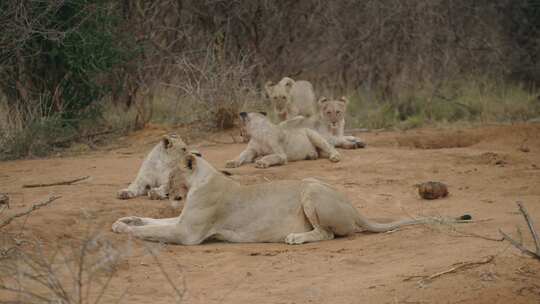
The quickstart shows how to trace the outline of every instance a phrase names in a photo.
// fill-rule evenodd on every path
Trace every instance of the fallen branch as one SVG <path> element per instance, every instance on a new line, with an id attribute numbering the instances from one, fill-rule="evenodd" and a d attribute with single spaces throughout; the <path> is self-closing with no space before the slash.
<path id="1" fill-rule="evenodd" d="M 533 237 L 534 243 L 535 241 L 536 251 L 537 255 L 540 255 L 540 240 L 535 230 L 534 225 L 532 219 L 529 214 L 522 202 L 518 201 L 517 204 L 524 217 L 530 231 Z"/>
<path id="2" fill-rule="evenodd" d="M 524 218 L 532 235 L 535 244 L 536 252 L 530 250 L 524 246 L 522 242 L 518 242 L 502 231 L 502 229 L 499 229 L 499 233 L 503 236 L 503 238 L 510 242 L 513 246 L 520 250 L 524 253 L 536 259 L 540 260 L 540 240 L 536 231 L 535 230 L 533 222 L 528 212 L 523 203 L 518 201 L 517 203 L 518 207 Z"/>
<path id="3" fill-rule="evenodd" d="M 414 278 L 423 278 L 416 283 L 423 285 L 427 282 L 435 279 L 442 276 L 450 273 L 454 273 L 460 270 L 469 269 L 473 267 L 490 263 L 494 260 L 495 256 L 491 255 L 480 261 L 463 262 L 455 264 L 449 269 L 430 275 L 421 275 L 409 276 L 402 281 L 408 281 Z"/>
<path id="4" fill-rule="evenodd" d="M 31 207 L 25 211 L 18 213 L 12 215 L 8 217 L 0 222 L 0 229 L 9 224 L 15 219 L 29 214 L 34 211 L 49 204 L 54 201 L 60 198 L 62 196 L 51 196 L 46 200 L 42 202 L 36 203 Z"/>
<path id="5" fill-rule="evenodd" d="M 51 183 L 37 184 L 26 184 L 21 187 L 25 188 L 46 187 L 52 186 L 63 185 L 70 185 L 83 180 L 90 178 L 90 176 L 83 176 L 85 177 L 81 177 L 70 180 L 58 182 Z"/>

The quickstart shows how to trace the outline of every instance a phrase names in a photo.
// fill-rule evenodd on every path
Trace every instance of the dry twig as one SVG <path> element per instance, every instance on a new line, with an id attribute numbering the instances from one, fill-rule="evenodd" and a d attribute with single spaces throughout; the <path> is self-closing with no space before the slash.
<path id="1" fill-rule="evenodd" d="M 457 271 L 465 269 L 469 269 L 473 267 L 490 263 L 494 260 L 495 256 L 491 255 L 480 261 L 475 261 L 463 262 L 457 263 L 452 265 L 453 267 L 443 271 L 430 275 L 421 275 L 409 276 L 402 281 L 408 281 L 414 278 L 423 278 L 416 283 L 423 285 L 428 282 L 433 280 L 446 274 L 453 273 L 457 272 Z"/>
<path id="2" fill-rule="evenodd" d="M 36 210 L 47 205 L 56 200 L 60 198 L 62 196 L 52 196 L 45 200 L 45 201 L 33 204 L 30 208 L 25 211 L 18 213 L 12 215 L 8 217 L 0 222 L 0 229 L 7 225 L 12 221 L 17 218 L 27 215 Z"/>
<path id="3" fill-rule="evenodd" d="M 524 246 L 522 242 L 518 242 L 505 233 L 500 229 L 499 230 L 500 234 L 502 235 L 504 239 L 508 240 L 512 245 L 520 250 L 524 253 L 539 260 L 540 260 L 540 240 L 536 231 L 535 230 L 534 225 L 532 219 L 529 214 L 523 203 L 518 201 L 517 204 L 525 220 L 532 235 L 535 245 L 536 251 L 530 250 Z"/>
<path id="4" fill-rule="evenodd" d="M 77 182 L 90 178 L 90 176 L 83 176 L 85 177 L 81 177 L 65 181 L 51 183 L 37 184 L 26 184 L 21 187 L 25 188 L 28 188 L 45 187 L 61 185 L 71 185 Z"/>

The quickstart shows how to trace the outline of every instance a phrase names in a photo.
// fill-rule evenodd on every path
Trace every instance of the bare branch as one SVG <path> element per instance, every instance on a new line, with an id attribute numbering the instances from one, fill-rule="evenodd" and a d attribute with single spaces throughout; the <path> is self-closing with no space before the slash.
<path id="1" fill-rule="evenodd" d="M 46 200 L 42 202 L 36 203 L 31 207 L 25 211 L 18 213 L 12 215 L 0 222 L 0 229 L 8 225 L 12 221 L 17 218 L 27 215 L 38 209 L 47 205 L 60 198 L 62 197 L 60 196 L 51 196 Z"/>
<path id="2" fill-rule="evenodd" d="M 51 183 L 35 184 L 26 184 L 21 187 L 25 188 L 28 188 L 45 187 L 61 185 L 71 185 L 77 182 L 90 178 L 90 176 L 83 176 L 85 177 L 81 177 L 65 181 L 55 182 Z"/>

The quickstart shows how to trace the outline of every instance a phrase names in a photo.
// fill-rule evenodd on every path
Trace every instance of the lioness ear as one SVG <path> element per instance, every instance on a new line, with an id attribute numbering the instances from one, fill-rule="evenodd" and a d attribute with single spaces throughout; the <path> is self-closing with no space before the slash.
<path id="1" fill-rule="evenodd" d="M 292 87 L 294 84 L 295 83 L 293 79 L 286 77 L 283 79 L 285 80 L 284 83 L 285 89 L 288 94 L 292 88 Z"/>
<path id="2" fill-rule="evenodd" d="M 193 170 L 196 164 L 196 156 L 190 153 L 191 154 L 186 155 L 184 159 L 184 166 L 189 170 Z"/>
<path id="3" fill-rule="evenodd" d="M 259 113 L 265 116 L 267 116 L 267 112 L 262 111 L 260 112 Z"/>
<path id="4" fill-rule="evenodd" d="M 318 101 L 318 104 L 321 105 L 328 101 L 329 100 L 325 97 L 321 97 Z"/>
<path id="5" fill-rule="evenodd" d="M 340 99 L 340 101 L 345 102 L 343 103 L 348 104 L 349 102 L 348 98 L 347 98 L 344 96 L 343 95 Z"/>
<path id="6" fill-rule="evenodd" d="M 169 148 L 172 147 L 172 143 L 171 140 L 168 135 L 166 135 L 162 138 L 162 142 L 166 150 L 167 149 Z"/>

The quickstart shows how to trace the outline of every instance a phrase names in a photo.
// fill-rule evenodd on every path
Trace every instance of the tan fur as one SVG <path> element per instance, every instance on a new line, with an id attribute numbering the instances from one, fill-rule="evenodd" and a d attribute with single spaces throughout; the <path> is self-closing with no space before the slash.
<path id="1" fill-rule="evenodd" d="M 258 168 L 266 168 L 270 166 L 286 164 L 289 161 L 293 161 L 309 159 L 316 159 L 320 157 L 328 158 L 335 163 L 341 159 L 340 154 L 323 138 L 315 131 L 305 128 L 284 129 L 272 123 L 265 115 L 258 113 L 246 113 L 244 112 L 240 114 L 240 123 L 243 129 L 250 139 L 246 149 L 235 159 L 227 162 L 226 167 L 231 168 L 238 167 L 244 164 L 254 162 Z"/>
<path id="2" fill-rule="evenodd" d="M 329 185 L 312 178 L 301 180 L 288 180 L 251 185 L 242 185 L 218 172 L 204 158 L 193 155 L 187 155 L 184 160 L 183 172 L 189 189 L 185 205 L 179 217 L 166 219 L 156 219 L 131 216 L 121 218 L 112 225 L 112 230 L 117 233 L 129 233 L 136 237 L 147 240 L 188 245 L 197 245 L 208 239 L 214 239 L 232 242 L 285 242 L 289 244 L 298 244 L 332 239 L 336 236 L 343 236 L 362 231 L 383 232 L 392 230 L 402 226 L 429 222 L 435 220 L 431 218 L 398 221 L 385 224 L 374 222 L 362 216 L 350 203 L 345 196 Z"/>
<path id="3" fill-rule="evenodd" d="M 321 97 L 318 102 L 319 106 L 319 114 L 311 117 L 297 116 L 291 119 L 281 122 L 280 126 L 288 129 L 301 128 L 309 128 L 316 131 L 328 141 L 332 146 L 348 149 L 353 149 L 366 147 L 364 143 L 358 139 L 352 136 L 344 136 L 345 117 L 348 100 L 345 96 L 337 100 L 330 100 L 325 97 Z"/>
<path id="4" fill-rule="evenodd" d="M 174 134 L 164 136 L 160 142 L 154 147 L 144 160 L 135 180 L 125 189 L 118 191 L 117 198 L 122 199 L 129 199 L 138 196 L 147 195 L 151 199 L 163 199 L 167 198 L 169 190 L 169 176 L 173 167 L 187 154 L 187 146 L 183 140 Z"/>
<path id="5" fill-rule="evenodd" d="M 316 104 L 314 90 L 310 82 L 306 81 L 296 81 L 288 77 L 284 77 L 276 85 L 269 81 L 265 85 L 265 91 L 273 106 L 277 117 L 281 121 L 300 115 L 306 117 L 310 117 L 316 114 Z"/>

